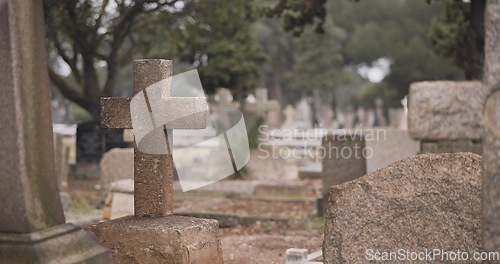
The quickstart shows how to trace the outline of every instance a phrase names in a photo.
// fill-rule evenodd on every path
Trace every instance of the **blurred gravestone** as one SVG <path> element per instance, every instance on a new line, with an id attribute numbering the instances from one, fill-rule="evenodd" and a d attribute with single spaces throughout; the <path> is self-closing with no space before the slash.
<path id="1" fill-rule="evenodd" d="M 343 131 L 346 133 L 341 133 L 324 136 L 322 142 L 322 180 L 323 184 L 322 193 L 324 198 L 328 196 L 328 191 L 331 186 L 337 185 L 354 180 L 366 174 L 366 159 L 364 155 L 365 147 L 365 140 L 363 135 L 359 134 L 353 134 L 347 131 Z"/>
<path id="2" fill-rule="evenodd" d="M 132 143 L 124 141 L 124 129 L 117 129 L 101 130 L 99 122 L 92 121 L 78 125 L 76 137 L 76 150 L 77 158 L 76 175 L 83 178 L 90 177 L 100 177 L 99 162 L 104 154 L 105 153 L 114 148 L 125 148 L 132 147 Z"/>

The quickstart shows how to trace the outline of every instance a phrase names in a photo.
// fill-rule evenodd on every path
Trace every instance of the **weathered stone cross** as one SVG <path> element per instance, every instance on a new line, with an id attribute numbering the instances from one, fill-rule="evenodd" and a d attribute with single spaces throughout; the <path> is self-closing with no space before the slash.
<path id="1" fill-rule="evenodd" d="M 483 170 L 482 198 L 483 250 L 490 252 L 500 252 L 500 0 L 488 0 L 485 12 L 485 44 L 484 48 L 485 58 L 483 81 L 455 82 L 422 82 L 412 84 L 410 88 L 409 107 L 409 131 L 411 136 L 422 141 L 422 150 L 426 152 L 426 143 L 433 147 L 438 152 L 447 152 L 446 146 L 443 150 L 434 142 L 447 141 L 446 145 L 454 145 L 455 151 L 466 151 L 475 152 L 477 143 L 482 142 Z"/>
<path id="2" fill-rule="evenodd" d="M 137 146 L 138 142 L 134 143 L 134 215 L 139 216 L 160 216 L 173 214 L 173 174 L 172 143 L 172 129 L 165 129 L 165 138 L 169 154 L 147 154 L 140 151 Z M 146 88 L 161 81 L 172 77 L 173 67 L 172 61 L 156 59 L 148 60 L 134 60 L 134 95 L 144 91 L 149 112 L 162 111 L 162 109 L 152 109 L 146 94 Z M 132 98 L 118 98 L 102 97 L 101 102 L 101 128 L 132 128 L 130 105 Z M 209 110 L 205 98 L 199 97 L 168 97 L 169 111 L 181 111 L 194 108 L 202 110 Z M 206 127 L 207 122 L 206 118 L 197 118 L 187 118 L 175 123 L 175 129 L 201 129 Z M 171 96 L 172 86 L 166 86 L 162 92 L 163 95 Z M 178 115 L 179 113 L 169 112 L 168 114 Z"/>

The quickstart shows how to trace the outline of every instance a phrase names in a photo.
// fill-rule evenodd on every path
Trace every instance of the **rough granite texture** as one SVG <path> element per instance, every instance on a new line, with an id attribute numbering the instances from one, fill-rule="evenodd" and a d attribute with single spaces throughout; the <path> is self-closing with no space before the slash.
<path id="1" fill-rule="evenodd" d="M 221 245 L 218 236 L 219 229 L 217 221 L 213 220 L 175 216 L 153 217 L 137 217 L 129 216 L 85 227 L 95 233 L 102 244 L 112 250 L 114 263 L 127 264 L 136 264 L 143 263 L 154 264 L 158 263 L 187 264 L 219 264 L 223 263 Z"/>
<path id="2" fill-rule="evenodd" d="M 379 251 L 395 251 L 402 249 L 419 252 L 428 249 L 458 250 L 472 252 L 481 250 L 481 156 L 470 153 L 458 153 L 456 154 L 425 154 L 411 157 L 353 181 L 332 187 L 329 193 L 329 200 L 326 211 L 323 253 L 325 263 L 367 263 L 365 256 L 367 248 Z M 402 263 L 397 261 L 387 262 L 383 263 Z"/>
<path id="3" fill-rule="evenodd" d="M 102 97 L 100 100 L 100 114 L 101 120 L 100 120 L 102 128 L 117 128 L 132 129 L 131 115 L 130 108 L 130 102 L 132 98 L 122 98 Z"/>
<path id="4" fill-rule="evenodd" d="M 439 81 L 432 82 L 422 82 L 412 83 L 410 87 L 408 120 L 409 124 L 409 132 L 411 137 L 418 140 L 455 140 L 464 139 L 479 140 L 482 134 L 481 115 L 488 90 L 482 83 L 477 81 L 467 82 Z"/>

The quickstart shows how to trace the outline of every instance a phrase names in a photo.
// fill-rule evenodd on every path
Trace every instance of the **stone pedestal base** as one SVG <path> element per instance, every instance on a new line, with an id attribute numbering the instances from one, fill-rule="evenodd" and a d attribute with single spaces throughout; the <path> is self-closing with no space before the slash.
<path id="1" fill-rule="evenodd" d="M 142 217 L 128 216 L 85 227 L 86 229 L 95 233 L 102 245 L 112 250 L 113 259 L 115 263 L 147 263 L 152 264 L 156 263 L 195 264 L 219 264 L 223 263 L 222 256 L 222 251 L 218 234 L 218 226 L 217 221 L 205 219 L 176 216 L 152 217 Z"/>
<path id="2" fill-rule="evenodd" d="M 100 245 L 92 233 L 81 231 L 79 227 L 69 224 L 63 224 L 35 232 L 26 234 L 8 234 L 0 233 L 0 263 L 50 263 L 107 264 L 112 262 L 110 251 Z"/>

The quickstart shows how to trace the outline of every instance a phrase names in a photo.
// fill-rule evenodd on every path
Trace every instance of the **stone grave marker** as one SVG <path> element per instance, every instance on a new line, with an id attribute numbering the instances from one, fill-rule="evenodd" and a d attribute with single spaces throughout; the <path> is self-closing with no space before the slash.
<path id="1" fill-rule="evenodd" d="M 365 141 L 363 136 L 361 133 L 353 134 L 348 131 L 342 131 L 339 133 L 325 136 L 322 140 L 322 159 L 322 177 L 323 189 L 322 187 L 323 204 L 326 204 L 329 188 L 332 186 L 341 184 L 358 178 L 366 174 L 366 159 L 363 155 L 363 151 L 365 148 Z M 317 212 L 321 215 L 322 215 L 322 212 Z"/>
<path id="2" fill-rule="evenodd" d="M 267 88 L 256 88 L 254 92 L 255 92 L 255 103 L 246 103 L 244 107 L 245 118 L 248 117 L 247 128 L 251 128 L 259 116 L 265 118 L 266 125 L 273 128 L 277 128 L 281 126 L 281 108 L 280 103 L 276 100 L 268 100 L 268 92 Z"/>
<path id="3" fill-rule="evenodd" d="M 496 0 L 488 0 L 485 13 L 485 52 L 484 81 L 489 90 L 485 102 L 483 112 L 483 123 L 484 127 L 483 140 L 483 167 L 484 171 L 483 180 L 483 198 L 482 202 L 483 222 L 483 250 L 493 252 L 500 252 L 500 221 L 498 217 L 500 213 L 500 1 Z"/>
<path id="4" fill-rule="evenodd" d="M 444 251 L 481 252 L 481 210 L 479 205 L 481 201 L 481 156 L 470 153 L 458 153 L 456 154 L 423 154 L 409 158 L 350 182 L 331 187 L 327 197 L 328 201 L 325 216 L 325 232 L 323 247 L 323 259 L 325 264 L 342 263 L 368 263 L 376 252 L 396 252 L 401 249 L 411 252 L 422 252 L 426 250 L 439 249 Z M 385 263 L 405 263 L 407 262 L 393 257 L 392 261 L 381 261 Z M 441 261 L 438 255 L 438 262 L 448 263 L 452 261 Z"/>
<path id="5" fill-rule="evenodd" d="M 384 114 L 383 109 L 383 105 L 384 103 L 382 98 L 377 97 L 374 102 L 375 106 L 375 117 L 374 126 L 385 126 L 387 125 L 387 121 Z"/>
<path id="6" fill-rule="evenodd" d="M 325 136 L 322 141 L 322 151 L 326 151 L 323 155 L 323 184 L 324 188 L 323 192 L 326 194 L 330 186 L 342 184 L 342 183 L 356 179 L 366 174 L 366 159 L 363 155 L 363 151 L 365 148 L 365 140 L 361 133 L 356 134 L 352 134 L 348 132 L 339 132 L 341 133 Z"/>
<path id="7" fill-rule="evenodd" d="M 307 98 L 303 98 L 296 104 L 295 113 L 295 123 L 297 128 L 304 129 L 311 129 L 313 124 L 312 115 L 312 110 Z"/>
<path id="8" fill-rule="evenodd" d="M 113 250 L 114 261 L 118 263 L 222 263 L 222 255 L 218 233 L 218 223 L 213 220 L 176 216 L 172 215 L 173 207 L 173 163 L 172 154 L 148 154 L 141 152 L 135 145 L 134 152 L 134 216 L 129 216 L 86 227 L 95 233 L 103 245 Z M 160 60 L 134 60 L 134 94 L 140 93 L 148 87 L 172 76 L 172 61 Z M 130 102 L 131 98 L 101 98 L 101 123 L 104 128 L 131 128 Z M 193 97 L 172 97 L 170 108 L 180 111 L 187 105 L 197 104 L 203 100 Z M 189 129 L 206 126 L 206 119 L 187 119 L 177 123 L 176 128 Z M 165 129 L 165 138 L 167 147 L 172 145 L 172 129 Z M 168 97 L 171 92 L 171 87 L 165 87 L 163 94 Z"/>
<path id="9" fill-rule="evenodd" d="M 216 124 L 225 127 L 231 127 L 231 124 L 235 124 L 241 117 L 240 110 L 240 106 L 239 102 L 233 102 L 233 97 L 230 90 L 226 88 L 219 88 L 216 97 L 218 98 L 218 102 L 210 105 L 211 110 L 215 118 L 215 122 L 221 124 Z"/>
<path id="10" fill-rule="evenodd" d="M 382 128 L 371 128 L 366 130 L 366 133 L 370 132 L 370 136 L 365 136 L 365 143 L 367 150 L 366 156 L 367 168 L 367 173 L 370 173 L 387 166 L 393 163 L 418 154 L 420 150 L 420 146 L 419 142 L 411 138 L 407 132 L 396 128 L 388 127 Z"/>
<path id="11" fill-rule="evenodd" d="M 0 143 L 0 197 L 0 263 L 110 263 L 111 259 L 110 252 L 98 244 L 93 234 L 89 232 L 82 232 L 78 226 L 66 224 L 60 200 L 55 172 L 53 136 L 51 120 L 49 93 L 49 81 L 46 60 L 45 35 L 42 1 L 27 1 L 1 0 L 0 5 L 0 106 L 2 113 L 0 117 L 2 139 Z"/>

